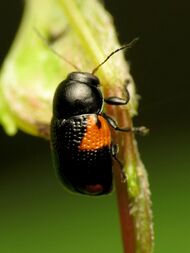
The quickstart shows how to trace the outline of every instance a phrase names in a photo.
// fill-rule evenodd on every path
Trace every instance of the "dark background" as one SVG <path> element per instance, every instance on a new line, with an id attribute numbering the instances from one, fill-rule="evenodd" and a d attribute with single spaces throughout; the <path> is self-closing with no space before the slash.
<path id="1" fill-rule="evenodd" d="M 124 1 L 105 1 L 105 5 L 114 17 L 119 37 L 121 43 L 126 43 L 136 37 L 140 37 L 139 41 L 128 53 L 133 75 L 137 85 L 138 93 L 142 96 L 139 109 L 139 116 L 134 118 L 135 125 L 147 125 L 151 131 L 149 137 L 137 137 L 142 158 L 148 170 L 152 194 L 155 228 L 155 253 L 173 252 L 171 253 L 190 252 L 189 240 L 190 230 L 190 174 L 189 170 L 190 158 L 190 116 L 189 47 L 190 43 L 189 27 L 190 21 L 189 16 L 190 6 L 189 1 L 136 1 L 132 0 Z M 122 252 L 122 246 L 119 233 L 118 214 L 116 209 L 115 194 L 100 198 L 93 199 L 70 194 L 61 187 L 52 168 L 49 146 L 47 142 L 20 132 L 10 139 L 0 128 L 0 252 L 7 253 L 33 253 L 50 252 L 59 253 L 63 252 L 70 253 L 76 252 L 87 253 L 101 252 L 108 253 Z M 23 7 L 23 2 L 19 0 L 15 1 L 0 1 L 0 57 L 2 61 L 8 50 L 18 26 Z"/>

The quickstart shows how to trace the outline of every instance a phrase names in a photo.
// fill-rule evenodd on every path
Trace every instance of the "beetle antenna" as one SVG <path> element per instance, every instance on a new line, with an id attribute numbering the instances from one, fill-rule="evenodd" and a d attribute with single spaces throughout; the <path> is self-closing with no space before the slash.
<path id="1" fill-rule="evenodd" d="M 77 67 L 79 66 L 77 66 L 70 61 L 64 57 L 58 52 L 54 49 L 45 37 L 35 28 L 34 29 L 36 33 L 39 37 L 48 47 L 53 53 L 63 60 L 74 68 L 78 71 L 79 71 L 81 70 Z"/>
<path id="2" fill-rule="evenodd" d="M 126 44 L 119 48 L 113 51 L 106 57 L 104 61 L 99 64 L 98 66 L 93 69 L 92 74 L 93 74 L 98 71 L 98 70 L 102 65 L 108 61 L 110 57 L 111 57 L 116 53 L 127 48 L 131 48 L 139 39 L 138 37 L 134 39 L 130 42 L 131 43 Z"/>

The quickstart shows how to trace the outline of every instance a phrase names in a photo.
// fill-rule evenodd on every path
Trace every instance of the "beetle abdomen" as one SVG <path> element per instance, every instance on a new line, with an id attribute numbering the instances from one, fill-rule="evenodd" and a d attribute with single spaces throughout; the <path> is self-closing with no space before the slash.
<path id="1" fill-rule="evenodd" d="M 98 195 L 105 194 L 111 191 L 112 187 L 112 166 L 111 143 L 111 137 L 110 130 L 105 119 L 101 115 L 91 114 L 85 114 L 83 115 L 75 116 L 60 122 L 54 118 L 52 120 L 52 127 L 51 136 L 53 153 L 55 160 L 55 165 L 64 184 L 71 190 L 90 195 Z"/>

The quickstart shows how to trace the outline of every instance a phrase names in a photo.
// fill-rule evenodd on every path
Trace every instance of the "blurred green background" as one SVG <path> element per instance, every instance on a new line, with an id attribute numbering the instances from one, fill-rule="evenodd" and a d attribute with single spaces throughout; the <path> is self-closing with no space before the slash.
<path id="1" fill-rule="evenodd" d="M 140 102 L 139 116 L 134 119 L 135 125 L 147 125 L 151 131 L 148 137 L 138 137 L 140 152 L 148 171 L 152 195 L 155 229 L 155 253 L 163 253 L 167 252 L 178 253 L 190 253 L 189 239 L 190 235 L 190 169 L 190 106 L 189 57 L 188 52 L 190 39 L 189 28 L 190 19 L 189 18 L 190 2 L 186 0 L 178 1 L 131 1 L 115 1 L 105 1 L 105 5 L 114 16 L 120 42 L 125 43 L 138 36 L 140 40 L 128 53 L 133 75 L 137 84 L 138 91 L 142 98 Z M 93 253 L 97 252 L 112 253 L 122 253 L 122 248 L 115 197 L 114 193 L 106 197 L 92 198 L 70 194 L 62 188 L 52 167 L 49 146 L 47 142 L 20 132 L 15 137 L 11 138 L 5 135 L 2 129 L 0 131 L 0 253 L 40 253 L 45 252 L 64 253 Z M 2 62 L 17 29 L 23 8 L 23 2 L 19 0 L 15 1 L 8 0 L 0 2 L 0 57 Z"/>

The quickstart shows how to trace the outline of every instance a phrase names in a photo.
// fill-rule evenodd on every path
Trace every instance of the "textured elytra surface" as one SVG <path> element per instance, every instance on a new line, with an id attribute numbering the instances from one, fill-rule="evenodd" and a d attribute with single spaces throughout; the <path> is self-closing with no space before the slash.
<path id="1" fill-rule="evenodd" d="M 80 149 L 83 150 L 95 150 L 101 148 L 105 146 L 110 146 L 111 140 L 111 136 L 107 121 L 101 116 L 99 115 L 89 115 L 87 122 L 87 124 L 85 134 L 80 145 Z"/>
<path id="2" fill-rule="evenodd" d="M 53 118 L 52 123 L 51 136 L 52 150 L 54 157 L 56 169 L 57 169 L 61 179 L 66 186 L 71 190 L 88 194 L 93 194 L 87 190 L 91 189 L 93 185 L 100 185 L 103 187 L 98 192 L 93 193 L 94 195 L 107 193 L 111 191 L 112 185 L 112 169 L 111 140 L 109 129 L 105 120 L 102 116 L 94 114 L 87 114 L 69 118 L 60 122 L 57 119 Z M 100 189 L 100 187 L 96 188 Z"/>

